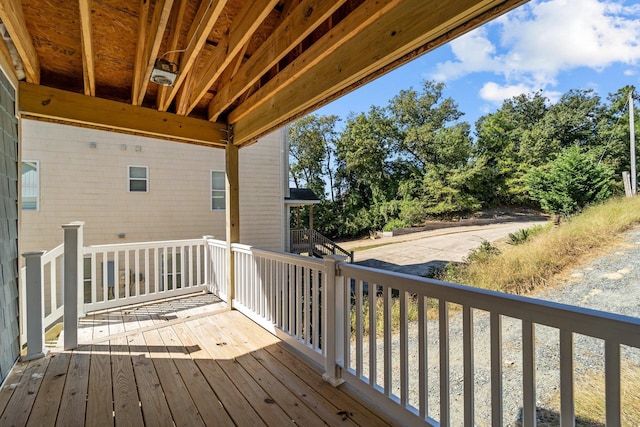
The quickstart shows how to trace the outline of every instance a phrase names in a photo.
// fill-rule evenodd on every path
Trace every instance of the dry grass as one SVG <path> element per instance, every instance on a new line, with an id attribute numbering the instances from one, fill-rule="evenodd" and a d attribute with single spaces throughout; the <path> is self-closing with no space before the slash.
<path id="1" fill-rule="evenodd" d="M 576 426 L 589 427 L 604 426 L 606 417 L 604 376 L 593 373 L 577 379 L 574 390 L 576 422 Z M 623 426 L 637 426 L 640 419 L 640 367 L 627 364 L 621 368 L 621 408 L 620 415 Z M 559 417 L 556 411 L 548 411 L 548 416 L 542 418 L 546 421 L 540 425 L 547 426 L 558 425 Z M 551 399 L 550 406 L 559 408 L 561 395 L 557 394 Z"/>
<path id="2" fill-rule="evenodd" d="M 640 198 L 617 198 L 600 205 L 588 208 L 582 214 L 569 219 L 560 226 L 542 232 L 523 244 L 503 248 L 502 254 L 477 262 L 468 263 L 446 273 L 445 280 L 483 288 L 511 293 L 522 294 L 550 283 L 556 275 L 598 254 L 602 249 L 610 246 L 619 240 L 619 234 L 640 221 Z"/>

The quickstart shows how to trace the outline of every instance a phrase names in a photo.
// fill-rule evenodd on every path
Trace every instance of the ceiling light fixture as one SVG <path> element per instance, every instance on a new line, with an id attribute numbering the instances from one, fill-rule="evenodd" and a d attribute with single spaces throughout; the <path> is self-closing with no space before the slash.
<path id="1" fill-rule="evenodd" d="M 163 59 L 167 54 L 186 52 L 189 48 L 199 29 L 203 22 L 205 14 L 203 13 L 191 39 L 185 49 L 168 51 L 164 53 L 156 60 L 150 77 L 150 81 L 159 85 L 168 86 L 173 86 L 178 74 L 178 64 Z M 213 0 L 210 0 L 206 10 L 212 7 Z"/>
<path id="2" fill-rule="evenodd" d="M 178 74 L 178 68 L 177 64 L 161 58 L 160 58 L 155 61 L 154 67 L 151 74 L 150 80 L 155 83 L 159 85 L 168 86 L 173 86 Z"/>

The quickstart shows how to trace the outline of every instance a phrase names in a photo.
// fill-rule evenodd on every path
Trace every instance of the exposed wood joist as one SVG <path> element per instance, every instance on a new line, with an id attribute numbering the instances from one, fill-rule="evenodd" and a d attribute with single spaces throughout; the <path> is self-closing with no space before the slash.
<path id="1" fill-rule="evenodd" d="M 406 0 L 397 4 L 374 22 L 367 25 L 357 34 L 341 45 L 331 49 L 331 53 L 311 67 L 304 67 L 305 62 L 313 61 L 314 46 L 319 49 L 330 48 L 325 40 L 330 32 L 287 67 L 298 69 L 298 75 L 283 85 L 279 78 L 285 75 L 286 69 L 249 98 L 240 108 L 231 112 L 227 121 L 234 126 L 234 144 L 241 145 L 249 143 L 261 135 L 313 108 L 332 99 L 339 93 L 371 75 L 379 75 L 380 70 L 387 71 L 384 67 L 395 62 L 400 65 L 403 59 L 417 50 L 430 50 L 525 2 L 527 0 L 487 0 L 483 1 L 465 0 L 450 2 L 415 0 Z M 333 29 L 341 27 L 356 10 Z M 371 7 L 370 1 L 359 7 Z"/>
<path id="2" fill-rule="evenodd" d="M 173 3 L 173 0 L 157 0 L 154 6 L 153 15 L 150 25 L 146 26 L 146 34 L 144 38 L 140 63 L 136 60 L 136 64 L 139 68 L 134 69 L 134 80 L 138 84 L 133 86 L 132 97 L 132 101 L 133 105 L 142 105 L 146 91 L 155 62 L 169 18 Z"/>
<path id="3" fill-rule="evenodd" d="M 174 13 L 173 11 L 170 27 L 170 32 L 168 38 L 166 59 L 170 62 L 176 63 L 179 52 L 177 52 L 180 33 L 181 32 L 187 0 L 177 0 L 177 4 L 175 1 Z M 169 91 L 167 86 L 158 86 L 156 102 L 157 107 L 163 104 Z"/>
<path id="4" fill-rule="evenodd" d="M 91 10 L 92 0 L 79 0 L 81 31 L 82 54 L 83 66 L 84 90 L 85 95 L 95 96 L 95 62 L 93 46 L 93 34 L 91 22 Z"/>
<path id="5" fill-rule="evenodd" d="M 241 67 L 236 77 L 227 84 L 222 86 L 217 94 L 209 104 L 208 113 L 210 119 L 215 121 L 222 112 L 255 83 L 271 68 L 343 4 L 346 0 L 337 1 L 332 3 L 320 0 L 303 0 L 279 25 L 271 35 L 261 46 Z"/>
<path id="6" fill-rule="evenodd" d="M 20 81 L 19 111 L 23 118 L 42 119 L 114 131 L 154 137 L 181 142 L 220 148 L 225 148 L 227 136 L 227 126 L 223 123 L 215 123 L 204 120 L 181 116 L 156 110 L 46 87 Z"/>
<path id="7" fill-rule="evenodd" d="M 279 0 L 255 0 L 251 2 L 247 2 L 231 25 L 228 35 L 224 40 L 220 42 L 207 62 L 203 67 L 201 73 L 195 76 L 195 86 L 189 95 L 189 102 L 184 111 L 184 108 L 177 109 L 179 114 L 189 114 L 207 92 L 213 84 L 232 61 L 253 35 L 253 34 L 277 4 Z"/>
<path id="8" fill-rule="evenodd" d="M 187 43 L 186 50 L 182 55 L 179 68 L 179 73 L 174 85 L 159 106 L 159 110 L 166 111 L 179 90 L 187 75 L 191 70 L 207 39 L 214 25 L 228 0 L 203 0 L 191 25 L 187 38 Z"/>
<path id="9" fill-rule="evenodd" d="M 27 29 L 22 7 L 20 0 L 0 0 L 0 18 L 7 29 L 23 63 L 27 81 L 33 83 L 40 84 L 40 63 L 36 51 L 34 47 L 32 38 Z"/>
<path id="10" fill-rule="evenodd" d="M 334 51 L 364 30 L 367 26 L 399 4 L 403 0 L 379 0 L 374 2 L 366 2 L 361 5 L 342 21 L 326 33 L 322 39 L 317 42 L 304 52 L 276 76 L 253 94 L 234 110 L 230 114 L 228 120 L 231 124 L 239 121 L 266 102 L 279 91 L 285 89 L 289 84 L 322 61 Z"/>
<path id="11" fill-rule="evenodd" d="M 143 65 L 145 61 L 145 48 L 148 31 L 148 18 L 150 7 L 150 0 L 139 0 L 140 2 L 137 33 L 138 37 L 135 58 L 133 79 L 131 91 L 132 104 L 137 105 L 136 101 L 139 96 L 139 90 L 141 86 L 142 73 Z"/>

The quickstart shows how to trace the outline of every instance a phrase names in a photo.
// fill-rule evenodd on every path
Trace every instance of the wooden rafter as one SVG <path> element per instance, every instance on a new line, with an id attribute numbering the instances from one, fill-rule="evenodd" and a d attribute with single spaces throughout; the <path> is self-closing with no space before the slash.
<path id="1" fill-rule="evenodd" d="M 237 78 L 231 80 L 229 84 L 224 85 L 210 103 L 208 109 L 209 119 L 216 121 L 219 114 L 223 111 L 281 59 L 342 5 L 346 0 L 331 2 L 319 0 L 303 0 L 279 25 L 271 35 L 251 57 L 242 65 Z"/>
<path id="2" fill-rule="evenodd" d="M 93 34 L 91 22 L 91 12 L 92 0 L 79 0 L 81 31 L 82 54 L 83 66 L 84 90 L 85 95 L 95 96 L 95 65 L 93 45 Z"/>
<path id="3" fill-rule="evenodd" d="M 383 0 L 370 3 L 366 2 L 361 5 L 342 21 L 326 33 L 324 37 L 304 52 L 276 76 L 259 89 L 234 110 L 230 114 L 227 121 L 236 123 L 266 102 L 273 96 L 314 66 L 323 60 L 335 50 L 353 38 L 365 29 L 367 25 L 373 22 L 381 16 L 393 9 L 402 0 Z"/>
<path id="4" fill-rule="evenodd" d="M 487 1 L 461 0 L 454 2 L 415 0 L 407 0 L 394 3 L 391 9 L 378 14 L 374 24 L 366 19 L 357 22 L 363 27 L 358 33 L 341 43 L 336 47 L 325 41 L 320 40 L 244 103 L 241 107 L 251 104 L 252 108 L 232 112 L 227 121 L 234 126 L 234 144 L 244 145 L 281 124 L 313 108 L 370 76 L 384 70 L 386 66 L 404 58 L 418 50 L 426 51 L 434 48 L 521 4 L 527 0 Z M 304 68 L 303 63 L 312 59 L 315 49 L 329 49 L 330 53 L 311 67 Z M 292 80 L 289 74 L 288 84 L 283 85 L 279 77 L 285 78 L 287 69 L 298 69 L 298 77 Z M 344 26 L 356 10 L 325 35 L 324 40 L 333 31 L 348 31 Z M 373 7 L 368 1 L 359 7 Z M 338 40 L 346 37 L 333 34 Z"/>
<path id="5" fill-rule="evenodd" d="M 169 17 L 173 4 L 173 0 L 158 0 L 155 4 L 151 23 L 147 28 L 146 37 L 142 51 L 142 61 L 135 64 L 141 67 L 134 70 L 139 87 L 133 89 L 133 94 L 132 103 L 135 105 L 141 105 L 143 101 L 149 81 L 166 27 L 169 21 Z"/>
<path id="6" fill-rule="evenodd" d="M 135 106 L 139 95 L 139 90 L 141 86 L 142 72 L 145 60 L 145 47 L 147 38 L 148 26 L 148 18 L 150 6 L 150 0 L 140 0 L 140 4 L 138 22 L 138 36 L 135 59 L 132 89 L 132 102 Z"/>
<path id="7" fill-rule="evenodd" d="M 222 148 L 226 145 L 227 127 L 225 123 L 215 123 L 200 119 L 180 116 L 147 108 L 61 90 L 24 82 L 19 83 L 19 110 L 22 117 L 54 121 L 107 130 L 154 137 L 199 145 Z"/>
<path id="8" fill-rule="evenodd" d="M 178 76 L 173 86 L 163 101 L 159 106 L 159 110 L 166 111 L 179 90 L 187 75 L 191 70 L 197 58 L 205 44 L 206 40 L 219 16 L 228 0 L 203 0 L 191 25 L 187 38 L 187 43 L 186 50 L 183 54 L 180 63 Z"/>
<path id="9" fill-rule="evenodd" d="M 202 68 L 200 73 L 195 78 L 196 84 L 194 90 L 190 92 L 189 101 L 185 114 L 191 112 L 213 84 L 232 61 L 253 35 L 253 34 L 277 4 L 278 0 L 256 0 L 246 3 L 232 24 L 227 37 L 217 46 L 210 58 Z"/>
<path id="10" fill-rule="evenodd" d="M 179 39 L 187 3 L 187 0 L 177 0 L 177 2 L 172 15 L 170 26 L 170 32 L 168 38 L 166 59 L 170 62 L 176 63 L 178 56 L 178 47 Z M 168 93 L 168 87 L 160 85 L 158 89 L 156 102 L 156 106 L 162 105 Z"/>
<path id="11" fill-rule="evenodd" d="M 0 3 L 0 18 L 8 31 L 22 61 L 27 81 L 33 83 L 40 84 L 40 64 L 39 59 L 33 44 L 32 38 L 27 29 L 22 7 L 20 0 L 2 0 Z"/>

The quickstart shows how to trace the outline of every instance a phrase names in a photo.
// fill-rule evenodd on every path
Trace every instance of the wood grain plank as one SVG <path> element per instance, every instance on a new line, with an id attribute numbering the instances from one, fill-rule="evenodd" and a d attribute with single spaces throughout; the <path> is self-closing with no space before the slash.
<path id="1" fill-rule="evenodd" d="M 346 425 L 358 425 L 353 421 L 348 416 L 346 420 L 340 412 L 341 408 L 337 407 L 330 401 L 305 382 L 277 360 L 274 356 L 264 349 L 260 349 L 252 353 L 252 357 L 257 361 L 276 378 L 318 415 L 322 419 L 331 425 L 343 424 Z"/>
<path id="2" fill-rule="evenodd" d="M 295 424 L 309 426 L 325 426 L 324 421 L 312 410 L 294 393 L 262 365 L 250 354 L 246 354 L 235 359 L 274 402 L 278 404 Z"/>
<path id="3" fill-rule="evenodd" d="M 230 360 L 239 353 L 227 343 L 227 339 L 214 324 L 221 320 L 227 313 L 211 316 L 215 323 L 202 323 L 203 319 L 198 319 L 184 324 L 186 334 L 195 338 L 202 348 L 201 352 L 206 352 L 205 358 L 198 352 L 196 362 L 200 370 L 213 389 L 220 391 L 216 394 L 226 410 L 237 425 L 265 425 L 265 423 L 257 412 L 244 396 L 244 390 L 240 391 L 229 377 L 225 373 L 221 366 L 214 360 Z"/>
<path id="4" fill-rule="evenodd" d="M 90 361 L 89 347 L 80 347 L 72 352 L 68 371 L 56 424 L 58 426 L 79 426 L 84 425 L 85 418 Z"/>
<path id="5" fill-rule="evenodd" d="M 188 334 L 176 333 L 180 328 L 163 328 L 160 332 L 161 337 L 170 350 L 170 354 L 196 406 L 201 417 L 206 425 L 229 426 L 235 426 L 234 422 L 227 413 L 218 398 L 216 394 L 202 374 L 194 361 L 190 357 L 190 349 L 194 349 L 199 348 L 195 342 L 189 338 Z"/>
<path id="6" fill-rule="evenodd" d="M 174 420 L 176 426 L 190 426 L 205 425 L 199 413 L 195 404 L 189 395 L 188 390 L 181 377 L 179 372 L 171 358 L 169 352 L 165 346 L 158 330 L 144 331 L 144 337 L 150 352 L 152 360 Z"/>
<path id="7" fill-rule="evenodd" d="M 204 376 L 212 387 L 222 391 L 218 396 L 224 407 L 238 426 L 266 426 L 265 422 L 245 398 L 243 394 L 226 374 L 223 369 L 215 360 L 209 359 L 197 359 L 196 363 Z"/>
<path id="8" fill-rule="evenodd" d="M 110 342 L 111 370 L 113 389 L 113 403 L 115 423 L 119 426 L 122 425 L 138 426 L 143 424 L 143 419 L 134 374 L 132 363 L 126 338 L 116 338 Z"/>
<path id="9" fill-rule="evenodd" d="M 161 384 L 147 348 L 145 339 L 142 334 L 134 334 L 128 338 L 137 388 L 141 404 L 142 412 L 145 424 L 151 426 L 167 424 L 172 422 L 173 418 L 164 394 Z"/>
<path id="10" fill-rule="evenodd" d="M 30 415 L 27 426 L 41 427 L 50 426 L 54 426 L 58 412 L 69 366 L 71 358 L 71 354 L 66 352 L 49 355 L 50 362 L 39 390 Z"/>
<path id="11" fill-rule="evenodd" d="M 16 384 L 10 399 L 0 419 L 0 425 L 13 426 L 21 426 L 26 425 L 29 416 L 45 373 L 50 361 L 50 357 L 46 357 L 36 360 L 30 361 L 25 370 L 15 372 L 15 376 L 12 374 L 10 385 Z"/>
<path id="12" fill-rule="evenodd" d="M 339 388 L 334 387 L 322 379 L 321 372 L 313 368 L 301 360 L 299 356 L 295 355 L 287 348 L 286 344 L 279 344 L 266 347 L 264 349 L 290 370 L 298 377 L 335 406 L 343 413 L 359 425 L 368 426 L 377 426 L 382 427 L 390 424 L 382 418 L 381 414 L 373 412 L 373 408 L 369 408 Z"/>
<path id="13" fill-rule="evenodd" d="M 225 373 L 242 393 L 245 398 L 256 411 L 270 425 L 284 426 L 287 425 L 295 425 L 295 422 L 291 418 L 276 401 L 276 396 L 272 396 L 266 392 L 240 364 L 235 360 L 218 360 L 218 363 Z"/>
<path id="14" fill-rule="evenodd" d="M 87 421 L 95 425 L 113 425 L 114 419 L 112 379 L 110 351 L 108 345 L 93 345 L 91 348 L 91 354 L 88 389 L 87 414 Z"/>
<path id="15" fill-rule="evenodd" d="M 38 56 L 33 43 L 33 39 L 28 31 L 22 7 L 20 0 L 2 0 L 0 3 L 0 18 L 7 29 L 22 61 L 28 82 L 38 84 L 40 83 L 40 64 Z"/>

